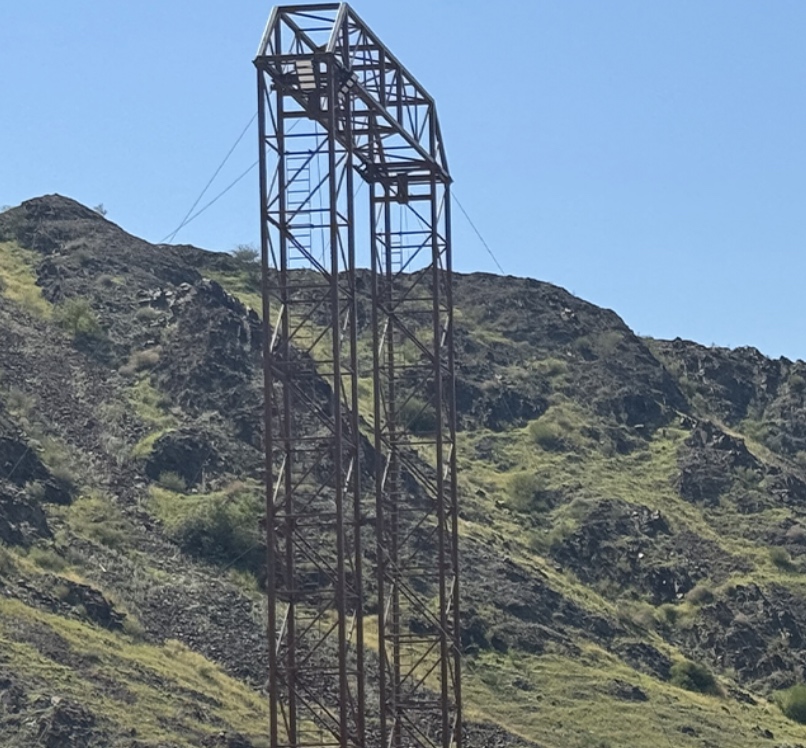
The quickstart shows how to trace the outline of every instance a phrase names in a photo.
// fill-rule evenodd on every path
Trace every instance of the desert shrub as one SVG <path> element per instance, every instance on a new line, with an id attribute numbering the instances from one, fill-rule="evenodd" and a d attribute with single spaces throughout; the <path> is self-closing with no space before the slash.
<path id="1" fill-rule="evenodd" d="M 98 284 L 108 289 L 112 289 L 120 285 L 121 281 L 117 277 L 110 274 L 105 273 L 98 276 L 97 280 Z"/>
<path id="2" fill-rule="evenodd" d="M 81 497 L 71 506 L 68 517 L 69 526 L 76 534 L 112 549 L 119 549 L 125 545 L 130 533 L 130 529 L 121 511 L 108 498 L 96 494 Z"/>
<path id="3" fill-rule="evenodd" d="M 436 430 L 437 424 L 437 419 L 434 407 L 417 396 L 412 396 L 403 402 L 399 409 L 399 423 L 412 433 L 416 435 L 432 433 Z"/>
<path id="4" fill-rule="evenodd" d="M 542 360 L 536 363 L 535 368 L 538 373 L 549 378 L 554 378 L 566 373 L 568 369 L 568 365 L 565 360 L 551 357 Z"/>
<path id="5" fill-rule="evenodd" d="M 687 660 L 680 660 L 672 665 L 670 673 L 670 680 L 672 684 L 686 690 L 711 695 L 720 695 L 721 691 L 715 677 L 704 665 Z"/>
<path id="6" fill-rule="evenodd" d="M 45 498 L 47 491 L 45 484 L 41 481 L 35 480 L 26 483 L 24 488 L 25 492 L 29 498 L 36 502 L 42 502 Z"/>
<path id="7" fill-rule="evenodd" d="M 122 628 L 124 633 L 136 641 L 142 641 L 145 637 L 146 632 L 145 628 L 137 618 L 127 613 L 122 623 Z"/>
<path id="8" fill-rule="evenodd" d="M 35 405 L 35 401 L 32 396 L 16 388 L 10 388 L 5 397 L 6 406 L 8 411 L 19 418 L 29 416 Z"/>
<path id="9" fill-rule="evenodd" d="M 560 429 L 557 424 L 540 419 L 531 423 L 529 427 L 529 435 L 534 442 L 543 449 L 547 451 L 559 451 L 563 449 L 564 443 Z"/>
<path id="10" fill-rule="evenodd" d="M 29 560 L 33 562 L 36 566 L 49 571 L 63 571 L 67 564 L 65 559 L 55 551 L 49 548 L 35 546 L 30 548 L 27 555 Z"/>
<path id="11" fill-rule="evenodd" d="M 259 574 L 263 574 L 264 558 L 264 546 L 258 518 L 264 515 L 263 497 L 259 485 L 235 481 L 223 490 L 212 493 L 183 495 L 155 486 L 151 487 L 152 509 L 163 523 L 166 535 L 187 553 L 222 564 L 227 568 L 235 567 Z"/>
<path id="12" fill-rule="evenodd" d="M 806 529 L 803 525 L 795 524 L 788 529 L 785 534 L 785 538 L 788 543 L 802 544 L 806 543 Z"/>
<path id="13" fill-rule="evenodd" d="M 96 314 L 89 302 L 85 299 L 79 298 L 71 298 L 61 303 L 56 310 L 56 321 L 75 338 L 85 337 L 95 338 L 103 336 L 103 330 Z"/>
<path id="14" fill-rule="evenodd" d="M 241 490 L 233 493 L 213 494 L 208 497 L 202 497 L 187 513 L 178 516 L 166 524 L 167 533 L 185 552 L 228 566 L 232 566 L 260 573 L 263 567 L 264 555 L 260 530 L 257 519 L 262 513 L 262 502 L 258 493 L 247 490 Z"/>
<path id="15" fill-rule="evenodd" d="M 128 362 L 118 371 L 125 376 L 132 376 L 137 373 L 154 367 L 159 363 L 162 349 L 158 346 L 156 347 L 134 352 L 130 356 Z"/>
<path id="16" fill-rule="evenodd" d="M 63 443 L 52 437 L 43 437 L 40 441 L 39 457 L 46 466 L 53 477 L 71 494 L 76 489 L 79 481 L 75 469 L 75 461 L 73 456 Z"/>
<path id="17" fill-rule="evenodd" d="M 698 605 L 710 603 L 714 600 L 714 596 L 712 588 L 706 582 L 700 582 L 686 594 L 686 600 L 691 603 Z"/>
<path id="18" fill-rule="evenodd" d="M 507 487 L 509 499 L 508 503 L 511 508 L 520 512 L 527 512 L 548 509 L 546 483 L 544 476 L 526 472 L 520 472 L 512 475 L 508 480 Z"/>
<path id="19" fill-rule="evenodd" d="M 656 624 L 655 611 L 651 605 L 644 602 L 636 601 L 631 603 L 621 605 L 618 612 L 619 621 L 628 626 L 633 626 L 645 631 L 650 631 L 654 629 Z"/>
<path id="20" fill-rule="evenodd" d="M 230 252 L 233 258 L 240 263 L 247 265 L 257 263 L 259 258 L 260 254 L 257 248 L 250 244 L 239 244 Z"/>
<path id="21" fill-rule="evenodd" d="M 786 717 L 801 724 L 806 724 L 806 685 L 799 684 L 775 693 L 773 698 L 780 708 Z"/>
<path id="22" fill-rule="evenodd" d="M 769 556 L 771 561 L 776 568 L 785 571 L 792 571 L 794 567 L 791 557 L 785 548 L 775 546 L 769 549 Z"/>
<path id="23" fill-rule="evenodd" d="M 150 322 L 158 319 L 162 317 L 163 313 L 153 307 L 147 305 L 139 307 L 135 314 L 135 318 L 141 321 Z"/>
<path id="24" fill-rule="evenodd" d="M 179 493 L 184 493 L 187 489 L 186 481 L 177 473 L 172 471 L 163 471 L 159 477 L 158 483 L 163 487 L 171 491 Z"/>
<path id="25" fill-rule="evenodd" d="M 670 603 L 666 603 L 655 608 L 655 618 L 660 624 L 674 627 L 678 622 L 681 616 L 681 611 L 677 605 Z"/>
<path id="26" fill-rule="evenodd" d="M 579 529 L 579 521 L 571 517 L 565 517 L 554 522 L 551 529 L 546 536 L 545 543 L 550 551 L 556 551 L 570 537 Z"/>
<path id="27" fill-rule="evenodd" d="M 806 378 L 796 373 L 790 376 L 789 381 L 789 386 L 791 391 L 797 394 L 802 394 L 806 388 Z"/>
<path id="28" fill-rule="evenodd" d="M 624 332 L 618 330 L 607 330 L 599 334 L 596 339 L 597 347 L 602 354 L 609 355 L 614 353 L 620 344 L 625 338 Z"/>
<path id="29" fill-rule="evenodd" d="M 8 578 L 16 573 L 16 564 L 12 555 L 6 548 L 4 545 L 0 544 L 0 578 Z"/>

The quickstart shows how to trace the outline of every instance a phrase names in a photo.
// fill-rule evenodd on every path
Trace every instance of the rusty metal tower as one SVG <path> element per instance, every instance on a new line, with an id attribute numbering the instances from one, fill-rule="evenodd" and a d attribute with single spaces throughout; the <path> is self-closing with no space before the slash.
<path id="1" fill-rule="evenodd" d="M 271 748 L 321 746 L 399 748 L 462 748 L 453 325 L 451 286 L 450 179 L 434 100 L 345 2 L 276 7 L 271 14 L 255 60 L 258 76 L 264 339 L 270 724 Z"/>

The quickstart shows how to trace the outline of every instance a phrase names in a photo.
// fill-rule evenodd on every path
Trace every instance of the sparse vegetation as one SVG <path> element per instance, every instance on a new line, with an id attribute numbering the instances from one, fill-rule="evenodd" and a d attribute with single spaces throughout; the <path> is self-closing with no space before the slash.
<path id="1" fill-rule="evenodd" d="M 779 706 L 784 714 L 790 719 L 801 724 L 806 724 L 806 685 L 799 684 L 775 693 L 774 700 Z"/>
<path id="2" fill-rule="evenodd" d="M 793 571 L 795 568 L 791 558 L 785 548 L 779 547 L 771 547 L 769 550 L 769 557 L 774 566 L 783 571 Z"/>
<path id="3" fill-rule="evenodd" d="M 152 505 L 156 514 L 163 521 L 167 534 L 186 552 L 229 567 L 234 566 L 246 570 L 260 571 L 263 563 L 262 543 L 257 520 L 263 512 L 261 495 L 253 485 L 236 482 L 221 491 L 205 494 L 184 495 L 163 487 L 152 487 Z"/>
<path id="4" fill-rule="evenodd" d="M 55 316 L 59 324 L 75 339 L 95 339 L 103 337 L 104 332 L 97 315 L 91 305 L 86 299 L 78 298 L 72 298 L 64 301 L 56 307 Z"/>
<path id="5" fill-rule="evenodd" d="M 671 669 L 671 676 L 670 683 L 686 690 L 716 696 L 721 695 L 721 690 L 714 676 L 708 668 L 701 664 L 686 660 L 675 662 Z"/>
<path id="6" fill-rule="evenodd" d="M 12 553 L 0 542 L 0 579 L 8 578 L 18 570 Z"/>
<path id="7" fill-rule="evenodd" d="M 250 265 L 258 263 L 259 257 L 259 251 L 253 244 L 238 244 L 231 252 L 234 259 L 245 265 Z"/>
<path id="8" fill-rule="evenodd" d="M 123 548 L 131 536 L 131 528 L 121 512 L 110 499 L 99 494 L 95 493 L 80 497 L 69 509 L 68 518 L 69 526 L 74 533 L 112 549 L 118 550 Z"/>
<path id="9" fill-rule="evenodd" d="M 63 556 L 50 547 L 42 546 L 32 546 L 27 553 L 27 559 L 39 568 L 49 571 L 59 572 L 64 570 L 67 566 L 67 562 Z"/>
<path id="10" fill-rule="evenodd" d="M 162 350 L 159 346 L 134 352 L 130 355 L 127 363 L 119 369 L 120 373 L 125 376 L 133 376 L 140 372 L 152 369 L 159 363 Z"/>
<path id="11" fill-rule="evenodd" d="M 535 444 L 548 451 L 562 451 L 564 444 L 559 425 L 548 421 L 538 420 L 529 425 L 529 432 L 531 437 Z"/>
<path id="12" fill-rule="evenodd" d="M 432 433 L 436 430 L 437 424 L 436 414 L 433 406 L 417 396 L 411 396 L 403 401 L 399 408 L 398 417 L 399 423 L 414 435 L 422 435 Z"/>
<path id="13" fill-rule="evenodd" d="M 158 482 L 160 486 L 175 493 L 185 493 L 187 489 L 186 481 L 177 473 L 172 471 L 165 471 L 160 474 Z"/>
<path id="14" fill-rule="evenodd" d="M 695 605 L 701 605 L 713 602 L 714 598 L 714 593 L 711 585 L 707 582 L 698 582 L 686 595 L 686 600 Z"/>
<path id="15" fill-rule="evenodd" d="M 29 250 L 22 249 L 18 244 L 11 242 L 0 242 L 0 295 L 17 304 L 31 314 L 38 317 L 45 318 L 51 317 L 52 309 L 51 304 L 43 297 L 42 290 L 37 284 L 37 277 L 35 269 L 38 261 L 36 254 Z"/>
<path id="16" fill-rule="evenodd" d="M 544 511 L 549 508 L 548 499 L 547 482 L 543 476 L 526 472 L 520 472 L 510 476 L 508 480 L 508 491 L 509 499 L 508 504 L 517 511 L 521 512 Z"/>

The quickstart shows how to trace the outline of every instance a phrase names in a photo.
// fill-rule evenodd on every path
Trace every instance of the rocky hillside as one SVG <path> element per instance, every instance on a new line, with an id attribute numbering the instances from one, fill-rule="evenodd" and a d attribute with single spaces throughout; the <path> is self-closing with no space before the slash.
<path id="1" fill-rule="evenodd" d="M 754 349 L 729 350 L 638 338 L 615 313 L 593 306 L 556 287 L 531 280 L 471 274 L 456 277 L 462 505 L 461 561 L 475 572 L 464 579 L 465 688 L 470 746 L 615 747 L 615 746 L 806 746 L 806 728 L 793 719 L 806 671 L 806 363 L 767 359 Z M 0 217 L 0 745 L 66 747 L 265 746 L 261 512 L 261 394 L 257 268 L 249 258 L 215 254 L 185 246 L 149 245 L 72 200 L 51 196 L 32 200 Z"/>

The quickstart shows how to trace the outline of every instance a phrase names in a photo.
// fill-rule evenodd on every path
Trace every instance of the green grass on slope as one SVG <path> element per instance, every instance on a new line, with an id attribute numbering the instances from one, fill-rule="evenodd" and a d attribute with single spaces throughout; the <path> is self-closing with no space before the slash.
<path id="1" fill-rule="evenodd" d="M 142 459 L 149 456 L 156 442 L 161 436 L 178 427 L 179 421 L 175 415 L 169 410 L 169 403 L 165 395 L 160 392 L 152 383 L 150 374 L 146 373 L 140 375 L 128 389 L 127 396 L 129 404 L 135 413 L 150 430 L 132 449 L 132 457 Z"/>
<path id="2" fill-rule="evenodd" d="M 0 242 L 0 295 L 16 303 L 35 316 L 49 318 L 52 313 L 52 306 L 42 295 L 41 288 L 35 284 L 37 279 L 35 269 L 37 261 L 37 256 L 35 252 L 21 248 L 14 242 Z"/>
<path id="3" fill-rule="evenodd" d="M 708 511 L 701 506 L 683 500 L 675 490 L 674 479 L 678 472 L 677 454 L 688 433 L 681 429 L 667 428 L 656 433 L 646 445 L 627 454 L 608 454 L 581 440 L 573 449 L 545 449 L 535 442 L 532 428 L 522 428 L 499 434 L 484 430 L 461 434 L 463 445 L 460 471 L 472 490 L 470 504 L 477 504 L 480 511 L 491 514 L 498 528 L 514 538 L 531 533 L 534 549 L 544 550 L 574 530 L 593 502 L 602 499 L 619 499 L 660 511 L 676 530 L 687 529 L 715 543 L 727 552 L 740 555 L 762 565 L 767 564 L 767 553 L 754 542 L 734 533 L 727 534 L 714 528 Z M 565 498 L 551 511 L 525 513 L 506 510 L 517 503 L 517 498 L 511 494 L 513 476 L 524 473 L 538 476 L 545 490 L 554 491 Z M 476 493 L 479 488 L 484 493 L 481 501 Z"/>
<path id="4" fill-rule="evenodd" d="M 260 266 L 256 262 L 254 266 L 249 265 L 238 271 L 212 271 L 208 269 L 204 272 L 208 277 L 217 282 L 229 293 L 233 295 L 262 317 L 262 297 L 260 289 Z"/>
<path id="5" fill-rule="evenodd" d="M 593 645 L 585 644 L 577 657 L 558 654 L 532 655 L 520 652 L 511 656 L 489 652 L 467 662 L 464 679 L 466 716 L 471 719 L 491 720 L 522 736 L 547 748 L 614 748 L 628 745 L 632 748 L 659 748 L 665 746 L 710 746 L 724 748 L 749 748 L 761 745 L 757 726 L 773 731 L 776 745 L 804 742 L 806 729 L 785 719 L 777 707 L 763 700 L 754 706 L 725 699 L 688 692 L 634 671 L 606 652 Z M 612 695 L 615 680 L 639 687 L 648 700 L 624 700 Z"/>
<path id="6" fill-rule="evenodd" d="M 197 746 L 203 737 L 227 729 L 237 730 L 251 738 L 256 746 L 265 746 L 265 702 L 259 695 L 226 674 L 216 665 L 177 642 L 169 641 L 160 646 L 139 643 L 88 624 L 35 610 L 16 600 L 0 599 L 0 662 L 33 693 L 62 696 L 76 700 L 104 720 L 148 743 L 171 741 L 180 746 Z"/>

